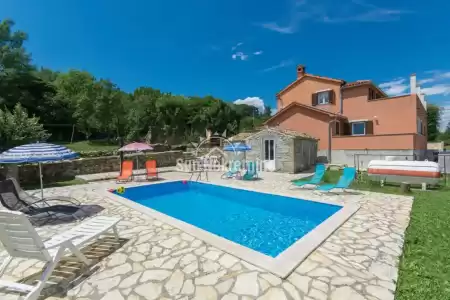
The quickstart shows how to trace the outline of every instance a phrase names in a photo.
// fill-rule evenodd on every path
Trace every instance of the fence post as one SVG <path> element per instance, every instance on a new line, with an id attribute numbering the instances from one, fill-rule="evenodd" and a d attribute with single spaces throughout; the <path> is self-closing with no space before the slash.
<path id="1" fill-rule="evenodd" d="M 444 155 L 442 155 L 444 160 L 444 170 L 445 184 L 447 187 L 447 178 L 446 163 L 446 156 Z"/>

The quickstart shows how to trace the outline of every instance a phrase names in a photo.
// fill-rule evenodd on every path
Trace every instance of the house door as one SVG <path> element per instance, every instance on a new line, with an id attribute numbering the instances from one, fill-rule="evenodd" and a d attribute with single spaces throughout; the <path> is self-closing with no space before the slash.
<path id="1" fill-rule="evenodd" d="M 275 140 L 273 139 L 265 139 L 264 142 L 264 169 L 267 171 L 275 171 Z"/>

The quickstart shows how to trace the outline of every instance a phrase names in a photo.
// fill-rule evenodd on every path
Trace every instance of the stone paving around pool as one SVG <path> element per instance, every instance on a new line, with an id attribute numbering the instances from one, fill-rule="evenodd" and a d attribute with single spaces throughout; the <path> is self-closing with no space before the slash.
<path id="1" fill-rule="evenodd" d="M 71 195 L 86 204 L 97 204 L 106 208 L 99 214 L 120 216 L 124 219 L 119 224 L 119 233 L 124 242 L 93 266 L 78 269 L 69 263 L 56 272 L 55 283 L 56 289 L 50 288 L 44 290 L 42 299 L 72 299 L 137 300 L 141 299 L 214 300 L 283 299 L 326 300 L 383 300 L 394 299 L 399 261 L 403 246 L 404 232 L 409 222 L 409 216 L 412 204 L 412 197 L 370 193 L 331 195 L 318 195 L 311 191 L 291 187 L 290 180 L 300 176 L 295 175 L 272 173 L 262 174 L 262 180 L 251 182 L 220 179 L 220 174 L 209 173 L 210 182 L 274 193 L 282 193 L 305 199 L 322 199 L 340 204 L 357 203 L 362 207 L 302 263 L 296 269 L 288 278 L 284 280 L 209 245 L 177 229 L 101 195 L 97 191 L 118 187 L 114 182 L 101 182 L 77 186 L 49 189 L 45 191 L 47 195 Z M 33 260 L 15 259 L 6 272 L 7 279 L 19 280 L 40 273 L 43 263 Z M 49 225 L 38 228 L 38 232 L 45 238 L 76 224 L 70 223 L 62 225 Z M 169 180 L 190 178 L 188 173 L 169 172 L 162 175 Z M 22 299 L 19 295 L 0 292 L 0 300 Z M 107 251 L 109 246 L 98 245 L 96 249 Z M 0 263 L 5 257 L 6 253 L 0 249 Z M 84 249 L 87 254 L 92 251 Z"/>

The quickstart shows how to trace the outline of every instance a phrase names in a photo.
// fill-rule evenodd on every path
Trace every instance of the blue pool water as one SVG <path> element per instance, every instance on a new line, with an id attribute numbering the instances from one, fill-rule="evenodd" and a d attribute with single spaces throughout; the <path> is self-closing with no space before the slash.
<path id="1" fill-rule="evenodd" d="M 249 248 L 270 256 L 275 257 L 280 253 L 343 207 L 327 204 L 304 200 L 231 188 L 196 182 L 187 182 L 177 181 L 172 182 L 128 188 L 121 196 L 188 223 Z"/>

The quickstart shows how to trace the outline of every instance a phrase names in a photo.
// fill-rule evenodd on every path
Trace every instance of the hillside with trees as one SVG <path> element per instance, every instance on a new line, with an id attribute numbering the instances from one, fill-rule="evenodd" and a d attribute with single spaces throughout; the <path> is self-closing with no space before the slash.
<path id="1" fill-rule="evenodd" d="M 187 97 L 164 92 L 150 86 L 138 87 L 132 92 L 122 91 L 118 85 L 107 79 L 97 78 L 87 71 L 74 69 L 67 72 L 60 72 L 36 65 L 24 44 L 27 39 L 27 33 L 14 29 L 14 21 L 4 19 L 0 24 L 0 148 L 4 149 L 23 143 L 47 140 L 58 142 L 88 139 L 106 139 L 115 142 L 119 137 L 128 140 L 146 140 L 152 142 L 175 144 L 198 140 L 200 136 L 204 136 L 206 129 L 221 133 L 227 130 L 228 136 L 261 125 L 270 115 L 271 108 L 267 106 L 263 112 L 254 107 L 243 104 L 238 105 L 210 96 L 201 97 L 195 96 Z"/>

